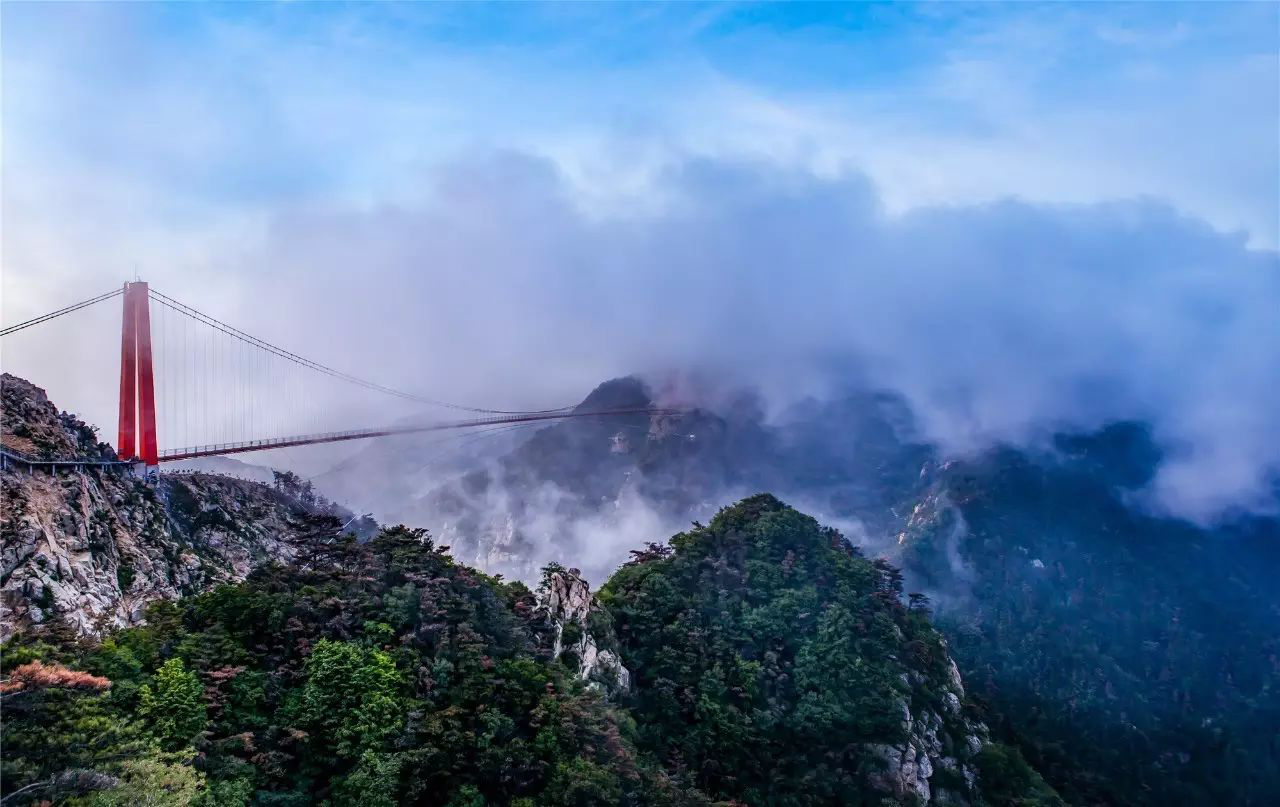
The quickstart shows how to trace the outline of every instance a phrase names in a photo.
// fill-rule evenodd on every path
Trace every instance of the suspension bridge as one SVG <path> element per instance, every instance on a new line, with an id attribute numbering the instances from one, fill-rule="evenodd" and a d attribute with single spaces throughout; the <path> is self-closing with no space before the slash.
<path id="1" fill-rule="evenodd" d="M 585 409 L 571 406 L 544 410 L 501 410 L 459 404 L 396 389 L 307 358 L 252 335 L 162 293 L 137 280 L 113 290 L 0 330 L 1 338 L 121 297 L 122 301 L 118 428 L 115 460 L 99 458 L 38 459 L 4 448 L 5 460 L 56 467 L 74 465 L 141 465 L 151 470 L 163 463 L 199 458 L 437 431 L 478 431 L 575 418 L 665 414 L 676 410 L 647 407 Z M 372 410 L 371 401 L 355 402 L 354 396 L 421 409 L 451 410 L 457 417 L 430 420 L 414 419 L 376 427 L 334 428 L 342 418 Z"/>

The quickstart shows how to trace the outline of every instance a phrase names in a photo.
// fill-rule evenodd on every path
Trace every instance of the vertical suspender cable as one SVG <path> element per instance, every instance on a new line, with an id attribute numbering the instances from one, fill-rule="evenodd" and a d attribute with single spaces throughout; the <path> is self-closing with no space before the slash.
<path id="1" fill-rule="evenodd" d="M 184 384 L 188 398 L 187 414 L 185 420 L 185 428 L 184 445 L 193 445 L 192 438 L 194 433 L 193 422 L 195 418 L 195 408 L 199 400 L 194 389 L 195 368 L 197 363 L 194 352 L 191 347 L 191 343 L 189 331 L 189 320 L 184 317 L 184 353 L 187 357 L 186 367 L 184 369 Z"/>
<path id="2" fill-rule="evenodd" d="M 205 329 L 203 343 L 203 356 L 200 381 L 202 406 L 203 410 L 202 415 L 203 421 L 201 442 L 210 441 L 208 409 L 209 403 L 209 392 L 207 375 L 212 362 L 210 347 L 208 342 L 209 332 Z"/>
<path id="3" fill-rule="evenodd" d="M 188 329 L 188 318 L 183 317 L 183 352 L 185 359 L 183 370 L 183 378 L 185 411 L 184 422 L 184 434 L 182 444 L 188 446 L 192 445 L 191 440 L 191 407 L 195 400 L 195 396 L 190 391 L 191 366 L 194 360 L 189 348 Z"/>
<path id="4" fill-rule="evenodd" d="M 240 372 L 239 384 L 241 392 L 242 422 L 241 434 L 236 439 L 248 439 L 251 433 L 251 428 L 249 424 L 251 412 L 248 398 L 249 394 L 248 373 L 246 368 L 248 359 L 245 343 L 241 342 L 238 349 Z"/>
<path id="5" fill-rule="evenodd" d="M 249 351 L 248 355 L 250 390 L 250 439 L 257 439 L 258 430 L 257 426 L 258 418 L 258 386 L 256 382 L 257 375 L 256 371 L 258 359 L 256 349 Z"/>
<path id="6" fill-rule="evenodd" d="M 237 358 L 236 344 L 228 339 L 227 344 L 226 386 L 228 403 L 227 408 L 228 420 L 226 437 L 224 441 L 229 443 L 235 441 L 240 430 L 238 418 L 242 414 L 237 411 L 240 388 L 237 371 L 235 365 Z"/>
<path id="7" fill-rule="evenodd" d="M 165 369 L 167 358 L 165 347 L 163 314 L 158 320 L 152 311 L 151 323 L 153 327 L 152 331 L 153 385 L 156 409 L 156 425 L 158 436 L 166 434 L 166 399 L 165 380 L 167 376 Z M 160 377 L 158 383 L 154 383 L 154 374 L 158 368 Z"/>
<path id="8" fill-rule="evenodd" d="M 244 375 L 246 410 L 245 416 L 246 422 L 245 440 L 250 440 L 254 438 L 254 392 L 252 368 L 252 351 L 246 346 L 244 353 L 243 368 Z"/>
<path id="9" fill-rule="evenodd" d="M 229 416 L 233 411 L 231 402 L 233 378 L 229 368 L 231 359 L 230 346 L 222 335 L 218 334 L 220 349 L 220 366 L 219 375 L 215 382 L 219 385 L 222 393 L 221 431 L 220 444 L 230 442 L 231 427 L 229 421 Z"/>
<path id="10" fill-rule="evenodd" d="M 227 424 L 224 442 L 234 442 L 237 434 L 240 430 L 238 420 L 239 415 L 237 403 L 237 399 L 240 391 L 235 367 L 236 355 L 235 344 L 224 337 L 226 348 L 226 359 L 224 383 L 227 395 Z"/>
<path id="11" fill-rule="evenodd" d="M 220 421 L 222 428 L 220 442 L 225 443 L 229 442 L 230 432 L 229 416 L 232 411 L 231 397 L 233 380 L 229 368 L 231 358 L 230 345 L 218 334 L 221 358 L 220 365 L 219 377 L 215 382 L 220 386 L 222 393 L 222 411 Z"/>
<path id="12" fill-rule="evenodd" d="M 247 439 L 256 439 L 256 426 L 257 390 L 255 382 L 256 350 L 250 350 L 246 351 L 246 378 L 248 386 L 247 392 L 249 400 L 249 427 Z"/>

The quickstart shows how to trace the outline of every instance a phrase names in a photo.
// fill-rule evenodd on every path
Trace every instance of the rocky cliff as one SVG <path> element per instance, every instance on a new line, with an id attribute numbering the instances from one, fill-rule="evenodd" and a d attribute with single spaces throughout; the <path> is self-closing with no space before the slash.
<path id="1" fill-rule="evenodd" d="M 0 605 L 0 639 L 20 628 L 61 616 L 79 633 L 90 634 L 135 622 L 147 601 L 193 593 L 222 581 L 243 579 L 253 567 L 266 560 L 286 560 L 293 556 L 311 510 L 298 500 L 261 484 L 203 473 L 164 475 L 149 484 L 122 469 L 60 469 L 53 473 L 14 466 L 0 473 Z M 115 458 L 109 446 L 98 442 L 92 429 L 69 414 L 59 412 L 40 388 L 6 373 L 0 380 L 3 404 L 0 433 L 5 448 L 48 459 L 87 457 Z"/>
<path id="2" fill-rule="evenodd" d="M 545 570 L 543 579 L 536 592 L 538 602 L 537 613 L 549 622 L 553 637 L 551 656 L 575 669 L 578 677 L 608 697 L 626 693 L 630 687 L 630 674 L 618 655 L 617 641 L 608 613 L 601 607 L 577 569 L 567 569 L 554 564 Z"/>

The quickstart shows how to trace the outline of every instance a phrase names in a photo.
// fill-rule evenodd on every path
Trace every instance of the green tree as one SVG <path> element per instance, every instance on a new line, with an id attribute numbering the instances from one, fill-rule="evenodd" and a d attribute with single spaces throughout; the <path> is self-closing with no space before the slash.
<path id="1" fill-rule="evenodd" d="M 119 768 L 120 783 L 114 788 L 96 793 L 89 801 L 90 807 L 187 807 L 196 802 L 204 786 L 204 777 L 176 754 L 153 754 L 122 762 Z"/>
<path id="2" fill-rule="evenodd" d="M 349 805 L 363 807 L 394 807 L 399 803 L 397 799 L 398 779 L 401 763 L 399 756 L 366 752 L 351 773 L 335 784 L 333 802 L 338 807 Z"/>
<path id="3" fill-rule="evenodd" d="M 151 732 L 166 750 L 174 751 L 187 745 L 205 728 L 207 721 L 206 707 L 202 699 L 203 688 L 194 672 L 186 670 L 181 659 L 175 657 L 167 661 L 155 674 L 154 685 L 144 685 L 140 692 L 139 715 L 148 723 Z"/>
<path id="4" fill-rule="evenodd" d="M 674 536 L 670 552 L 647 551 L 619 570 L 602 589 L 599 597 L 612 615 L 623 657 L 633 672 L 637 744 L 715 800 L 791 806 L 880 804 L 886 793 L 876 746 L 900 746 L 909 719 L 936 715 L 936 736 L 959 764 L 972 765 L 964 740 L 971 729 L 957 711 L 943 708 L 941 692 L 950 686 L 944 645 L 925 615 L 902 604 L 901 574 L 888 563 L 864 559 L 840 535 L 766 494 L 754 496 L 721 511 L 709 525 Z M 561 771 L 569 783 L 558 803 L 607 803 L 608 781 L 589 765 L 577 762 Z M 1007 792 L 1019 797 L 1031 787 L 1029 778 L 1011 780 Z M 951 785 L 955 795 L 968 801 L 968 785 L 962 776 Z"/>
<path id="5" fill-rule="evenodd" d="M 305 663 L 306 682 L 301 691 L 297 707 L 297 718 L 302 725 L 315 734 L 316 744 L 331 747 L 337 755 L 353 761 L 359 759 L 365 751 L 377 751 L 403 721 L 403 709 L 398 699 L 401 686 L 400 676 L 387 653 L 353 643 L 320 640 Z"/>
<path id="6" fill-rule="evenodd" d="M 1065 804 L 1048 786 L 1037 772 L 1030 767 L 1017 749 L 997 743 L 988 743 L 977 756 L 976 761 L 983 785 L 984 793 L 992 804 L 1013 807 L 1061 807 Z"/>

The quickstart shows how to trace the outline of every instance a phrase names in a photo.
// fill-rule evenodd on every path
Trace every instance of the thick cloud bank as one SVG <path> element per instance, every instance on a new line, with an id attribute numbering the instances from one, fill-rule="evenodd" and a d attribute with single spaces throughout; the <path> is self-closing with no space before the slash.
<path id="1" fill-rule="evenodd" d="M 1148 501 L 1177 514 L 1203 521 L 1274 505 L 1280 454 L 1280 265 L 1276 253 L 1248 249 L 1243 235 L 1222 234 L 1151 199 L 1054 208 L 1017 201 L 886 215 L 872 186 L 862 178 L 827 179 L 749 164 L 690 161 L 656 178 L 633 206 L 617 199 L 592 208 L 548 162 L 510 153 L 457 165 L 432 175 L 420 205 L 366 210 L 297 210 L 273 222 L 265 251 L 246 254 L 245 261 L 263 267 L 267 299 L 303 298 L 309 317 L 319 311 L 348 322 L 319 353 L 349 349 L 350 359 L 391 378 L 456 379 L 453 397 L 521 403 L 566 399 L 609 376 L 693 368 L 758 386 L 774 399 L 816 391 L 854 375 L 905 394 L 926 434 L 950 451 L 965 452 L 998 441 L 1033 442 L 1055 428 L 1093 428 L 1120 418 L 1149 420 L 1166 454 Z"/>

